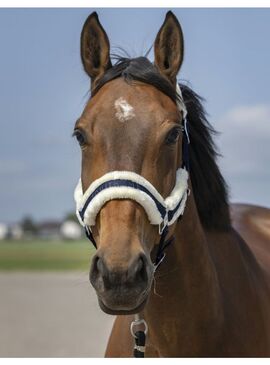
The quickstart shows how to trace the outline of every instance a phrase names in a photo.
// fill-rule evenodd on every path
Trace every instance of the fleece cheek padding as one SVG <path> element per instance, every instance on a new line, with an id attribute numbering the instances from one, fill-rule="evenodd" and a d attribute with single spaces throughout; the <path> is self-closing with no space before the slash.
<path id="1" fill-rule="evenodd" d="M 178 169 L 176 173 L 176 181 L 175 186 L 172 191 L 170 195 L 170 196 L 165 199 L 165 204 L 168 210 L 172 210 L 176 207 L 180 200 L 184 195 L 188 188 L 188 172 L 184 169 Z"/>

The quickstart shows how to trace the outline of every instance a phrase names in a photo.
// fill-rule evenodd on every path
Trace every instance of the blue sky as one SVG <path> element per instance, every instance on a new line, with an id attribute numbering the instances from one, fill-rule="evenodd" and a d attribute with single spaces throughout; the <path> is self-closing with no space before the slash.
<path id="1" fill-rule="evenodd" d="M 89 81 L 82 69 L 79 52 L 80 33 L 84 21 L 91 11 L 96 10 L 113 46 L 122 46 L 133 56 L 141 55 L 151 46 L 168 9 L 26 9 L 0 9 L 0 42 L 1 46 L 0 71 L 1 96 L 0 101 L 1 124 L 0 143 L 0 221 L 13 222 L 28 214 L 38 220 L 50 218 L 60 218 L 66 213 L 74 209 L 73 190 L 80 173 L 80 150 L 71 136 L 74 123 L 82 111 L 88 97 Z M 180 21 L 184 32 L 185 42 L 185 61 L 178 78 L 188 83 L 192 88 L 206 99 L 205 105 L 210 121 L 216 129 L 222 133 L 217 142 L 223 157 L 220 161 L 220 166 L 230 188 L 231 200 L 270 206 L 270 171 L 269 167 L 270 155 L 270 74 L 269 70 L 270 60 L 269 38 L 270 30 L 270 9 L 178 9 L 172 9 Z"/>

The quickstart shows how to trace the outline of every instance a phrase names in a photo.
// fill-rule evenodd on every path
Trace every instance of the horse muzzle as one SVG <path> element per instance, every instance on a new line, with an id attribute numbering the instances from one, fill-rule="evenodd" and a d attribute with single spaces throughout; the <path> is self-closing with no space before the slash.
<path id="1" fill-rule="evenodd" d="M 153 276 L 154 268 L 151 262 L 149 261 L 144 253 L 140 253 L 125 267 L 110 266 L 102 253 L 97 252 L 93 258 L 90 273 L 90 281 L 97 293 L 101 309 L 108 314 L 127 314 L 135 313 L 145 305 L 151 286 Z"/>

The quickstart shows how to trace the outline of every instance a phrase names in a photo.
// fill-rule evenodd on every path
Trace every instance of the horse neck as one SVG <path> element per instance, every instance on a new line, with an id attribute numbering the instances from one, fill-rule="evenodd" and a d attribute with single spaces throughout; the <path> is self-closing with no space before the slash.
<path id="1" fill-rule="evenodd" d="M 215 268 L 209 252 L 205 233 L 200 222 L 192 193 L 191 192 L 183 217 L 177 224 L 175 232 L 175 240 L 167 250 L 167 256 L 156 273 L 149 301 L 145 309 L 145 317 L 152 329 L 152 342 L 159 342 L 158 347 L 167 343 L 166 351 L 174 345 L 178 352 L 180 345 L 183 350 L 183 354 L 188 356 L 189 352 L 201 354 L 199 348 L 205 350 L 211 336 L 214 342 L 218 337 L 218 333 L 221 329 L 223 318 L 219 287 Z M 173 349 L 168 355 L 173 357 Z"/>

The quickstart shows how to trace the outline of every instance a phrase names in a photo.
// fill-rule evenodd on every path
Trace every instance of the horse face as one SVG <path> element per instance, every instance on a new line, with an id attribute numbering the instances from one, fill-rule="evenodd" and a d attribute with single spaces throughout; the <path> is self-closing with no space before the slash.
<path id="1" fill-rule="evenodd" d="M 141 82 L 127 83 L 123 78 L 118 78 L 104 84 L 90 100 L 75 126 L 75 133 L 81 145 L 82 153 L 82 171 L 81 175 L 83 191 L 95 180 L 110 171 L 132 171 L 148 179 L 164 197 L 169 195 L 175 183 L 175 172 L 181 161 L 181 140 L 180 128 L 181 116 L 174 102 L 155 87 Z M 158 227 L 151 225 L 143 208 L 136 201 L 126 199 L 122 200 L 111 200 L 104 205 L 97 216 L 96 224 L 91 228 L 97 244 L 97 251 L 92 261 L 90 273 L 90 281 L 96 290 L 101 308 L 107 313 L 116 314 L 136 313 L 142 308 L 150 292 L 154 269 L 151 259 L 151 253 L 154 247 L 159 241 Z M 92 81 L 92 86 L 96 84 L 104 72 L 112 66 L 108 57 L 109 51 L 108 39 L 95 14 L 89 17 L 84 26 L 81 39 L 83 64 Z M 168 79 L 177 71 L 167 59 L 165 64 L 172 69 L 163 75 Z M 155 42 L 164 42 L 164 36 L 160 31 L 167 26 L 163 24 Z M 159 47 L 163 46 L 155 44 L 156 60 Z M 158 63 L 159 69 L 166 66 Z M 171 17 L 168 24 L 172 26 Z M 175 36 L 173 31 L 168 33 Z M 99 47 L 95 44 L 99 41 Z"/>

